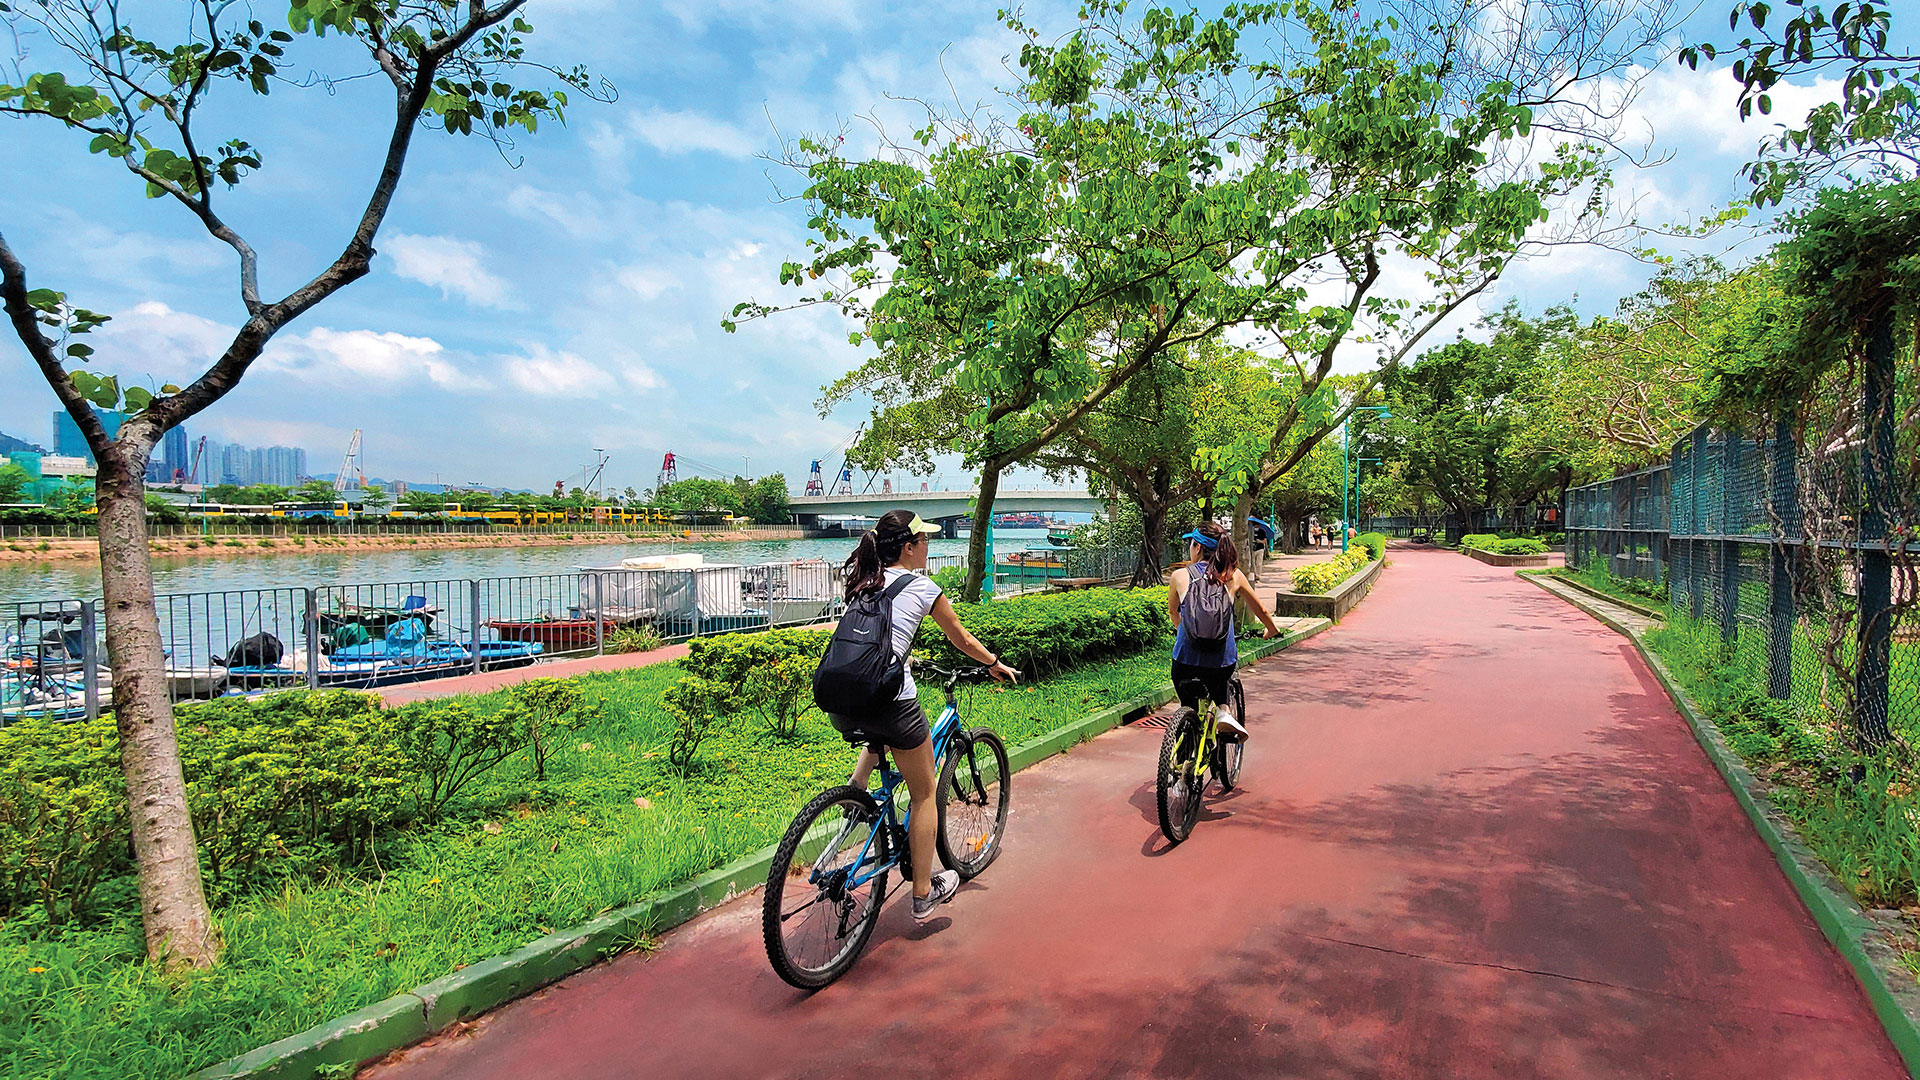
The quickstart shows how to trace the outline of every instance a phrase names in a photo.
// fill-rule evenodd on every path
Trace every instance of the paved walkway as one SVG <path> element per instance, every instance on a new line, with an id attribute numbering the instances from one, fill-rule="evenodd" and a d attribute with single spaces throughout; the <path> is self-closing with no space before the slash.
<path id="1" fill-rule="evenodd" d="M 596 672 L 622 670 L 675 660 L 688 655 L 688 645 L 680 643 L 644 652 L 600 655 L 544 662 L 518 667 L 497 669 L 474 674 L 433 679 L 381 688 L 376 691 L 386 705 L 392 706 L 456 696 L 488 693 L 537 678 L 561 678 Z"/>
<path id="2" fill-rule="evenodd" d="M 1336 629 L 1259 665 L 1246 678 L 1254 732 L 1240 794 L 1211 802 L 1191 841 L 1170 851 L 1155 826 L 1150 778 L 1160 733 L 1144 724 L 1121 729 L 1019 776 L 1006 855 L 933 923 L 916 927 L 896 896 L 861 964 L 837 985 L 811 996 L 788 989 L 767 967 L 759 935 L 757 892 L 667 936 L 655 953 L 619 958 L 371 1069 L 377 1078 L 841 1077 L 877 1070 L 984 1077 L 1847 1077 L 1852 1080 L 1906 1075 L 1851 975 L 1823 938 L 1658 686 L 1624 639 L 1532 585 L 1449 551 L 1402 549 L 1369 600 Z"/>

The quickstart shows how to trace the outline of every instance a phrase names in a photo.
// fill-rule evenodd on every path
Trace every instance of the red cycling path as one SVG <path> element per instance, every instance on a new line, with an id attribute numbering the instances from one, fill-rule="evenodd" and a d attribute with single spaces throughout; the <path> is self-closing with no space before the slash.
<path id="1" fill-rule="evenodd" d="M 1530 584 L 1451 552 L 1401 548 L 1370 599 L 1335 630 L 1261 663 L 1244 678 L 1254 732 L 1240 792 L 1211 802 L 1190 841 L 1170 850 L 1155 825 L 1151 777 L 1160 733 L 1141 724 L 1118 730 L 1018 776 L 1005 855 L 931 923 L 916 927 L 896 894 L 863 960 L 837 984 L 812 996 L 790 989 L 770 971 L 761 948 L 757 891 L 665 937 L 655 953 L 618 958 L 369 1069 L 378 1078 L 842 1077 L 877 1069 L 977 1077 L 1895 1077 L 1907 1075 L 1846 966 L 1830 948 L 1651 674 L 1623 638 Z"/>

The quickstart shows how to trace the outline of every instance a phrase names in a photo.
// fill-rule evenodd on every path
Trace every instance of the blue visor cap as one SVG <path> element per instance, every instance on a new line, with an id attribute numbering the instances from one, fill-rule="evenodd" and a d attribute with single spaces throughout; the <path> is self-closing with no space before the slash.
<path id="1" fill-rule="evenodd" d="M 1217 541 L 1197 531 L 1190 531 L 1181 538 L 1196 543 L 1210 550 L 1217 549 Z"/>

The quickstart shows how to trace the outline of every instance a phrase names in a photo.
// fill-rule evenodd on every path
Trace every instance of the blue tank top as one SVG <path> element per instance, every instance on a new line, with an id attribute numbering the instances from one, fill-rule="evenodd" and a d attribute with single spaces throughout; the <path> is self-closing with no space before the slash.
<path id="1" fill-rule="evenodd" d="M 1177 628 L 1172 657 L 1174 661 L 1194 667 L 1209 668 L 1221 668 L 1237 666 L 1237 626 L 1234 618 L 1230 616 L 1228 634 L 1224 642 L 1217 646 L 1198 644 L 1187 639 L 1184 623 Z"/>

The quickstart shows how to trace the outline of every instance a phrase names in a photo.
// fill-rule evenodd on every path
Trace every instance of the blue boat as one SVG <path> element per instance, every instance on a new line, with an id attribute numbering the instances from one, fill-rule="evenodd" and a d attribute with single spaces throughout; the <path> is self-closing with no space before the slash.
<path id="1" fill-rule="evenodd" d="M 468 643 L 429 638 L 423 620 L 409 618 L 388 627 L 384 637 L 332 650 L 315 670 L 313 681 L 322 686 L 369 686 L 408 681 L 472 668 L 473 650 Z M 289 662 L 270 665 L 242 665 L 227 667 L 228 680 L 243 689 L 304 685 L 308 674 Z M 528 665 L 545 651 L 538 642 L 483 642 L 478 643 L 482 667 L 492 668 Z"/>

